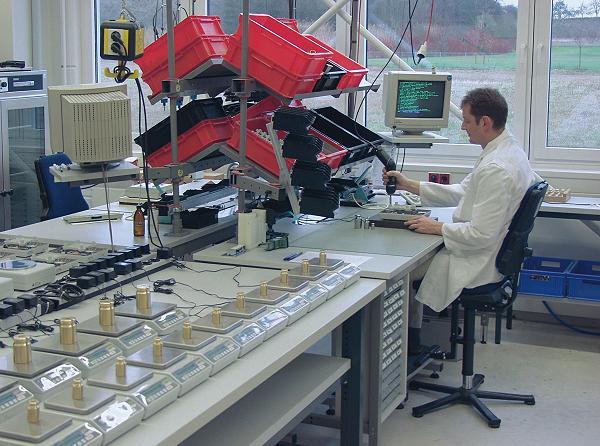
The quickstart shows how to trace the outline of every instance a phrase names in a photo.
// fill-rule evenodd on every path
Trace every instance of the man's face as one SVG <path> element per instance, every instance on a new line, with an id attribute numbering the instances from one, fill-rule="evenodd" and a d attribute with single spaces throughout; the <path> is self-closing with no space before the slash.
<path id="1" fill-rule="evenodd" d="M 471 113 L 471 109 L 470 104 L 465 104 L 462 109 L 463 122 L 460 129 L 465 130 L 469 138 L 469 142 L 473 144 L 477 144 L 482 145 L 488 142 L 484 136 L 484 120 L 485 119 L 481 118 L 478 123 L 475 116 Z"/>

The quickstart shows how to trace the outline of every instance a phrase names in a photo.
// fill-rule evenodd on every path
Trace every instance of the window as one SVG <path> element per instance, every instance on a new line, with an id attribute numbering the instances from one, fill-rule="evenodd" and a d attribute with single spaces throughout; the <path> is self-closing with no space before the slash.
<path id="1" fill-rule="evenodd" d="M 417 65 L 416 53 L 428 34 L 432 0 L 411 1 L 383 0 L 368 0 L 368 29 L 391 49 L 397 46 L 409 21 L 409 6 L 414 9 L 411 23 L 408 27 L 396 54 L 415 70 L 428 72 L 434 67 L 439 71 L 449 72 L 453 75 L 452 92 L 452 102 L 458 106 L 466 91 L 484 85 L 498 88 L 508 100 L 510 110 L 509 127 L 514 119 L 513 102 L 515 87 L 517 20 L 517 8 L 494 0 L 450 1 L 439 1 L 434 3 L 433 18 L 429 34 L 426 57 Z M 382 102 L 382 90 L 368 94 L 368 127 L 375 130 L 384 130 Z M 389 57 L 373 45 L 369 45 L 367 54 L 370 80 L 375 78 Z M 451 143 L 468 143 L 465 133 L 460 130 L 461 118 L 451 114 L 449 121 L 449 128 L 440 132 L 449 138 Z M 386 71 L 405 70 L 392 62 L 387 66 Z"/>

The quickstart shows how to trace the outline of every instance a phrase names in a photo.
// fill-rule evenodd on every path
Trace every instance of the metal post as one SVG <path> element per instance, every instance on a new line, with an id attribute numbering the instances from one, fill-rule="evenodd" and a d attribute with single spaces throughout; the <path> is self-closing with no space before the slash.
<path id="1" fill-rule="evenodd" d="M 246 80 L 248 77 L 248 52 L 249 30 L 249 0 L 243 0 L 242 38 L 241 78 L 242 80 L 242 85 L 246 86 Z M 247 139 L 246 137 L 247 127 L 247 103 L 248 97 L 245 91 L 239 95 L 240 101 L 240 137 L 239 164 L 241 169 L 245 170 L 247 161 L 246 156 Z M 238 212 L 245 213 L 245 190 L 240 188 L 238 195 Z"/>
<path id="2" fill-rule="evenodd" d="M 357 62 L 358 58 L 358 48 L 359 26 L 358 19 L 360 15 L 359 9 L 362 3 L 358 0 L 352 0 L 351 10 L 350 37 L 350 42 L 349 57 Z M 356 102 L 356 93 L 350 93 L 348 96 L 348 116 L 354 119 Z"/>
<path id="3" fill-rule="evenodd" d="M 173 9 L 172 0 L 166 0 L 167 22 L 168 54 L 168 61 L 169 79 L 176 79 L 175 66 Z M 172 164 L 179 164 L 178 154 L 177 133 L 177 96 L 169 96 L 170 124 L 170 132 L 172 151 Z M 172 234 L 180 234 L 182 230 L 180 211 L 180 201 L 179 190 L 180 178 L 172 178 L 173 195 Z"/>
<path id="4" fill-rule="evenodd" d="M 347 446 L 358 446 L 363 442 L 361 441 L 362 433 L 361 392 L 362 339 L 364 322 L 364 309 L 361 309 L 342 324 L 342 356 L 351 360 L 351 368 L 346 374 L 341 387 L 342 398 L 341 403 L 341 421 L 340 444 Z"/>

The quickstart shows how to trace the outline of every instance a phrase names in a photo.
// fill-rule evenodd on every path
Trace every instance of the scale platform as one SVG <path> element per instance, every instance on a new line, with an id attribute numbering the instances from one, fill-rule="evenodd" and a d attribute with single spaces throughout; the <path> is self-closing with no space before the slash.
<path id="1" fill-rule="evenodd" d="M 329 292 L 326 288 L 318 284 L 312 284 L 307 288 L 297 295 L 309 302 L 309 311 L 312 311 L 327 300 Z"/>
<path id="2" fill-rule="evenodd" d="M 162 409 L 176 400 L 179 394 L 180 389 L 175 379 L 168 375 L 156 374 L 153 378 L 132 392 L 132 396 L 137 399 L 140 404 L 145 408 L 143 420 L 147 419 Z"/>
<path id="3" fill-rule="evenodd" d="M 327 270 L 323 268 L 313 266 L 309 266 L 309 272 L 304 274 L 302 266 L 294 268 L 289 271 L 289 277 L 299 278 L 311 281 L 317 280 L 325 275 Z"/>
<path id="4" fill-rule="evenodd" d="M 32 345 L 32 350 L 69 356 L 79 356 L 95 348 L 103 343 L 104 339 L 100 337 L 83 333 L 78 333 L 76 343 L 74 344 L 61 344 L 59 334 L 40 339 L 39 341 Z"/>
<path id="5" fill-rule="evenodd" d="M 0 374 L 8 375 L 17 377 L 30 379 L 48 370 L 61 364 L 63 359 L 50 354 L 37 352 L 32 355 L 32 361 L 27 364 L 18 364 L 14 363 L 12 352 L 11 352 L 0 357 Z"/>
<path id="6" fill-rule="evenodd" d="M 20 382 L 23 386 L 32 392 L 38 400 L 43 400 L 57 392 L 62 390 L 72 381 L 76 378 L 81 377 L 81 371 L 74 365 L 65 363 L 44 372 L 30 379 L 21 379 Z"/>
<path id="7" fill-rule="evenodd" d="M 123 317 L 135 318 L 148 320 L 157 318 L 163 314 L 175 309 L 177 305 L 173 304 L 160 302 L 152 302 L 152 303 L 149 309 L 141 310 L 137 308 L 136 301 L 132 300 L 124 303 L 115 308 L 115 315 Z"/>
<path id="8" fill-rule="evenodd" d="M 118 337 L 139 326 L 143 323 L 134 319 L 123 317 L 115 317 L 115 324 L 110 326 L 102 326 L 99 322 L 98 317 L 94 317 L 78 324 L 77 328 L 78 332 L 111 337 Z"/>
<path id="9" fill-rule="evenodd" d="M 38 423 L 29 423 L 26 413 L 11 417 L 0 422 L 0 436 L 19 441 L 38 444 L 52 437 L 71 425 L 72 421 L 71 417 L 50 412 L 40 410 Z M 17 443 L 5 442 L 0 438 L 0 444 L 19 444 Z"/>
<path id="10" fill-rule="evenodd" d="M 184 352 L 178 349 L 166 347 L 162 347 L 162 355 L 159 357 L 155 357 L 153 353 L 153 345 L 149 345 L 127 357 L 127 363 L 136 366 L 145 367 L 155 369 L 166 369 L 174 364 L 184 358 L 185 354 Z"/>
<path id="11" fill-rule="evenodd" d="M 118 377 L 114 367 L 110 367 L 99 370 L 88 377 L 87 383 L 93 386 L 102 387 L 122 391 L 127 391 L 132 389 L 153 377 L 153 371 L 140 367 L 127 365 L 125 377 Z"/>
<path id="12" fill-rule="evenodd" d="M 144 413 L 144 408 L 138 401 L 131 397 L 122 395 L 124 396 L 117 396 L 116 401 L 104 408 L 98 410 L 89 417 L 100 430 L 104 436 L 104 444 L 108 444 L 125 433 L 141 423 Z"/>
<path id="13" fill-rule="evenodd" d="M 250 291 L 251 292 L 246 293 L 245 298 L 247 302 L 252 302 L 270 305 L 276 304 L 280 302 L 289 297 L 289 292 L 270 288 L 267 288 L 267 292 L 266 296 L 260 296 L 260 287 L 257 287 Z"/>
<path id="14" fill-rule="evenodd" d="M 183 359 L 162 372 L 168 374 L 176 380 L 180 387 L 178 397 L 188 392 L 206 380 L 211 374 L 212 365 L 207 359 L 200 355 L 188 354 L 186 353 Z"/>
<path id="15" fill-rule="evenodd" d="M 322 265 L 321 266 L 319 257 L 316 257 L 309 259 L 309 265 L 312 267 L 323 268 L 329 270 L 333 270 L 341 266 L 344 262 L 342 259 L 330 258 L 328 257 L 326 260 L 326 265 Z"/>
<path id="16" fill-rule="evenodd" d="M 192 326 L 193 330 L 199 330 L 212 332 L 214 333 L 225 334 L 230 332 L 234 329 L 242 325 L 242 320 L 240 319 L 222 315 L 220 319 L 221 321 L 220 326 L 216 327 L 213 323 L 212 318 L 212 314 L 208 314 L 192 322 Z"/>
<path id="17" fill-rule="evenodd" d="M 57 394 L 48 399 L 44 404 L 45 408 L 47 409 L 79 415 L 88 415 L 103 406 L 113 401 L 115 397 L 115 393 L 104 389 L 88 386 L 84 386 L 83 400 L 73 400 L 71 392 L 65 391 Z"/>
<path id="18" fill-rule="evenodd" d="M 221 308 L 221 315 L 227 316 L 246 319 L 254 317 L 266 310 L 266 306 L 261 304 L 251 303 L 246 302 L 244 307 L 241 311 L 237 306 L 236 302 L 231 302 Z"/>
<path id="19" fill-rule="evenodd" d="M 272 289 L 285 291 L 292 292 L 297 292 L 308 284 L 308 280 L 301 278 L 288 276 L 288 280 L 286 284 L 281 283 L 280 277 L 277 277 L 268 282 L 267 281 L 267 286 Z"/>
<path id="20" fill-rule="evenodd" d="M 169 347 L 193 351 L 198 350 L 215 341 L 217 337 L 212 333 L 195 330 L 192 330 L 191 337 L 190 339 L 184 339 L 182 329 L 181 329 L 163 338 L 163 342 L 164 346 Z"/>

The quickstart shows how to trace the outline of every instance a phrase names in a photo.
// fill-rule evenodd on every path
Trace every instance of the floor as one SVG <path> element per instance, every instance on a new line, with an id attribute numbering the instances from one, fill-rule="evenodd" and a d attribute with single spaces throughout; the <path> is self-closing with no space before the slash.
<path id="1" fill-rule="evenodd" d="M 492 429 L 469 407 L 460 405 L 426 415 L 419 419 L 411 416 L 409 408 L 432 400 L 441 395 L 422 391 L 411 392 L 405 409 L 398 410 L 384 422 L 380 446 L 418 445 L 465 445 L 551 445 L 593 446 L 600 445 L 600 425 L 597 421 L 600 406 L 600 338 L 576 333 L 560 326 L 533 322 L 515 321 L 513 330 L 505 332 L 502 344 L 476 344 L 475 360 L 476 370 L 487 377 L 481 389 L 518 393 L 534 393 L 537 405 L 531 406 L 515 403 L 489 402 L 488 407 L 503 421 L 500 429 Z M 334 430 L 303 426 L 297 430 L 299 445 L 331 446 L 339 444 Z M 438 382 L 450 385 L 460 385 L 460 362 L 446 362 Z"/>

